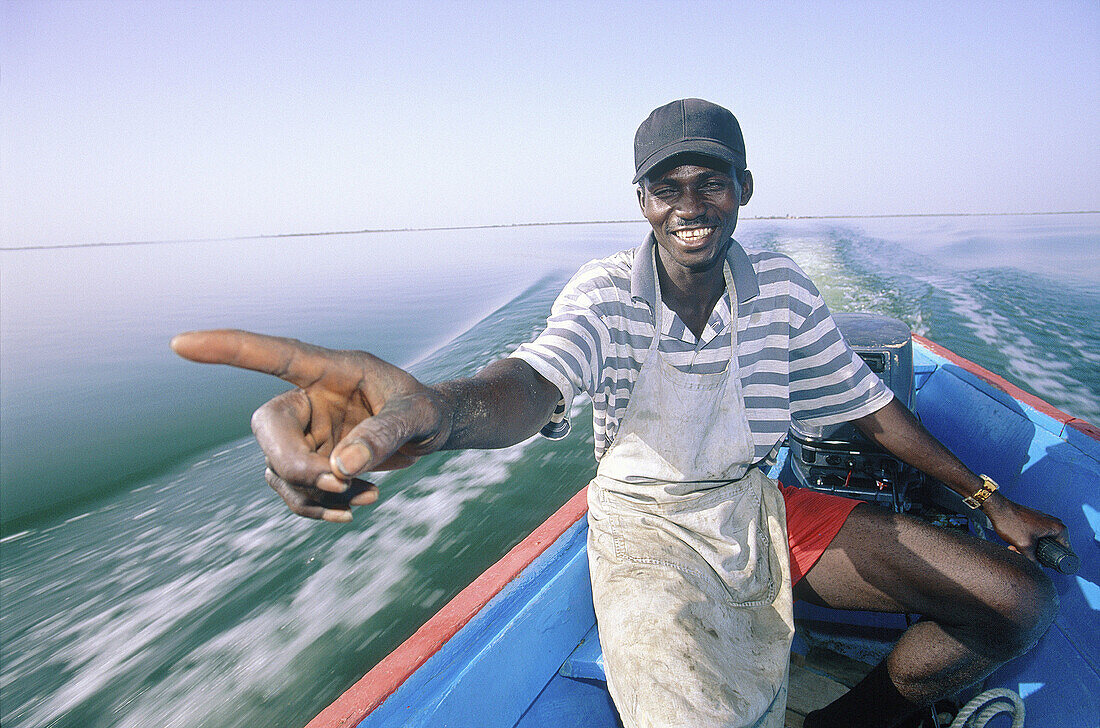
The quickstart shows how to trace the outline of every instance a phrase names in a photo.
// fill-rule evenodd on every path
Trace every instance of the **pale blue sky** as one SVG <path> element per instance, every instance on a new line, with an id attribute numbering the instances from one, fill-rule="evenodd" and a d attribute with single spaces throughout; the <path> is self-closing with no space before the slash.
<path id="1" fill-rule="evenodd" d="M 1100 2 L 687 3 L 263 2 L 50 2 L 3 0 L 0 33 L 0 155 L 3 245 L 192 238 L 348 229 L 639 218 L 631 184 L 633 130 L 652 108 L 675 98 L 698 95 L 728 106 L 742 121 L 757 192 L 744 215 L 1096 210 L 1100 201 Z"/>

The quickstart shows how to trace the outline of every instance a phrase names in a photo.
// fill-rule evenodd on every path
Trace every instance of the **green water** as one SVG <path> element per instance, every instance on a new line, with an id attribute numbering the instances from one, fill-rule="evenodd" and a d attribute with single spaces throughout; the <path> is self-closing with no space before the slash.
<path id="1" fill-rule="evenodd" d="M 583 485 L 594 470 L 589 416 L 580 403 L 573 408 L 574 433 L 560 444 L 535 438 L 507 450 L 443 454 L 378 479 L 384 498 L 345 527 L 294 518 L 262 482 L 262 455 L 248 436 L 248 414 L 281 386 L 258 375 L 185 363 L 171 356 L 166 342 L 177 330 L 236 325 L 336 346 L 368 349 L 431 381 L 469 374 L 536 335 L 559 288 L 582 261 L 637 244 L 643 225 L 595 225 L 191 244 L 157 247 L 1 253 L 2 279 L 0 533 L 0 721 L 5 726 L 298 726 L 305 723 Z M 1085 419 L 1100 421 L 1100 261 L 1100 222 L 1095 215 L 876 221 L 745 221 L 737 235 L 746 245 L 790 253 L 817 280 L 833 310 L 874 310 L 898 316 L 923 333 Z"/>

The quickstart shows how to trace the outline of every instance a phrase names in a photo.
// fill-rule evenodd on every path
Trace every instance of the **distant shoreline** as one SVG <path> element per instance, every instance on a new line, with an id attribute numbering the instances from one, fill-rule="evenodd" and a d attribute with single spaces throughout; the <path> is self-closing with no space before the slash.
<path id="1" fill-rule="evenodd" d="M 17 251 L 157 245 L 211 242 L 229 242 L 253 240 L 386 233 L 448 231 L 538 227 L 644 223 L 640 219 L 622 220 L 566 221 L 506 223 L 455 226 L 392 228 L 373 228 L 353 230 L 306 232 L 203 238 L 114 242 L 44 244 L 23 246 L 0 247 L 0 251 Z M 997 212 L 967 213 L 913 213 L 846 215 L 840 214 L 826 215 L 743 216 L 739 220 L 814 220 L 959 217 L 1032 216 L 1100 214 L 1100 210 L 1073 211 Z"/>

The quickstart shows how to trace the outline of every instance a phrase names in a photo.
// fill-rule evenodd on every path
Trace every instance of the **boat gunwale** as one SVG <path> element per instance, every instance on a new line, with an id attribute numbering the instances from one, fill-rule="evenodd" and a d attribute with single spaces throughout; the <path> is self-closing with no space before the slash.
<path id="1" fill-rule="evenodd" d="M 1075 417 L 1055 407 L 1039 397 L 1026 391 L 1002 377 L 959 355 L 943 346 L 917 334 L 912 334 L 913 340 L 932 353 L 941 357 L 1007 394 L 1014 399 L 1051 418 L 1063 425 L 1063 432 L 1054 434 L 1064 438 L 1066 428 L 1071 428 L 1080 432 L 1095 441 L 1100 442 L 1100 427 L 1080 418 Z"/>

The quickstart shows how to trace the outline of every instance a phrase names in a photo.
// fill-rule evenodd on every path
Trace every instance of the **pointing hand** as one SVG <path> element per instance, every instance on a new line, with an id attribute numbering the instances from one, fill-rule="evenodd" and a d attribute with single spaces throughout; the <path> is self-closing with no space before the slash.
<path id="1" fill-rule="evenodd" d="M 174 352 L 195 362 L 225 364 L 276 376 L 298 387 L 270 400 L 252 415 L 252 429 L 267 459 L 266 480 L 296 515 L 339 522 L 351 521 L 350 507 L 377 501 L 378 487 L 354 476 L 370 471 L 391 470 L 408 466 L 420 456 L 437 450 L 450 436 L 451 420 L 448 405 L 439 395 L 402 370 L 365 352 L 331 350 L 294 340 L 235 330 L 184 332 L 170 342 Z"/>

